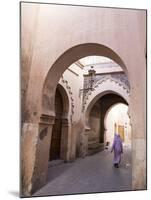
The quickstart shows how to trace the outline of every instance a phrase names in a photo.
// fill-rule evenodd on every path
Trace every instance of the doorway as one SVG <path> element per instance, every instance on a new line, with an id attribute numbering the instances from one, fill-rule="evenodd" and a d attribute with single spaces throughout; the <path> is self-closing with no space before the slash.
<path id="1" fill-rule="evenodd" d="M 124 142 L 124 125 L 118 125 L 118 132 L 123 142 Z"/>
<path id="2" fill-rule="evenodd" d="M 53 126 L 52 132 L 52 136 L 51 141 L 49 157 L 49 161 L 59 159 L 60 157 L 61 141 L 62 124 L 63 105 L 62 97 L 60 93 L 58 88 L 56 89 L 55 100 L 55 122 Z"/>

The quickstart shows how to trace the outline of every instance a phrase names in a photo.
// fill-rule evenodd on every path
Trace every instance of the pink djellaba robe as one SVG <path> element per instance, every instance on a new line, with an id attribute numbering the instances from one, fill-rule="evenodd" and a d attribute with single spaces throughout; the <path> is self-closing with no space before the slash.
<path id="1" fill-rule="evenodd" d="M 113 164 L 119 164 L 121 161 L 121 155 L 123 152 L 123 148 L 122 141 L 120 135 L 116 134 L 115 135 L 113 143 L 111 150 L 112 153 L 114 150 L 114 155 Z"/>

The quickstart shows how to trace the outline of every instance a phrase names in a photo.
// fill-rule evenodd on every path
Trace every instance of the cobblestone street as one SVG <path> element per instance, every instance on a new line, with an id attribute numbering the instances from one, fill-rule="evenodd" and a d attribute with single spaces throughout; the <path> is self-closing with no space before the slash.
<path id="1" fill-rule="evenodd" d="M 61 161 L 55 161 L 53 165 L 50 163 L 49 167 L 48 176 L 48 180 L 47 184 L 34 194 L 32 196 L 53 195 L 71 194 L 80 193 L 106 192 L 112 191 L 116 191 L 131 190 L 131 151 L 129 147 L 124 147 L 124 153 L 122 156 L 122 160 L 121 164 L 119 168 L 113 168 L 112 162 L 113 154 L 110 153 L 110 148 L 109 150 L 105 150 L 94 155 L 88 156 L 83 159 L 81 157 L 74 162 L 70 163 L 64 163 Z"/>

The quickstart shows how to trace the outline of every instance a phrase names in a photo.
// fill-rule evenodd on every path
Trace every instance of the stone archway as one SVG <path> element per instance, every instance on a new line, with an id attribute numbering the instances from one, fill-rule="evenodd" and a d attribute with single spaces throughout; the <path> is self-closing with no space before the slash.
<path id="1" fill-rule="evenodd" d="M 51 67 L 48 72 L 45 79 L 43 86 L 42 94 L 41 99 L 40 120 L 38 134 L 42 141 L 36 145 L 35 161 L 33 165 L 34 165 L 33 170 L 31 175 L 32 179 L 31 189 L 29 189 L 32 193 L 44 185 L 46 182 L 48 163 L 49 148 L 51 139 L 52 131 L 53 126 L 55 117 L 55 93 L 58 82 L 64 71 L 73 63 L 81 58 L 91 55 L 95 55 L 108 57 L 113 60 L 122 67 L 126 74 L 128 74 L 126 67 L 120 56 L 115 53 L 112 49 L 101 44 L 91 43 L 82 44 L 75 46 L 71 48 L 61 55 Z M 72 136 L 72 132 L 68 131 L 69 135 L 71 135 L 66 138 L 68 138 L 68 142 L 67 146 L 71 146 L 72 142 L 69 138 L 73 138 Z M 70 151 L 66 155 L 66 160 L 69 161 L 70 159 Z M 81 151 L 86 151 L 84 146 L 80 147 L 85 150 Z M 84 143 L 83 138 L 81 138 L 82 143 Z"/>
<path id="2" fill-rule="evenodd" d="M 86 97 L 85 98 L 83 106 L 84 113 L 85 129 L 83 135 L 83 145 L 84 147 L 82 148 L 83 152 L 83 155 L 87 155 L 88 149 L 88 137 L 91 131 L 89 117 L 90 117 L 90 113 L 93 107 L 99 99 L 103 98 L 103 97 L 108 95 L 111 94 L 115 96 L 119 96 L 119 101 L 125 101 L 126 104 L 129 104 L 129 88 L 121 83 L 114 80 L 110 78 L 106 78 L 102 80 L 97 82 L 96 83 L 94 86 L 94 90 L 87 93 Z M 100 150 L 104 149 L 104 131 L 105 133 L 104 126 L 104 119 L 105 113 L 108 108 L 105 107 L 104 109 L 106 109 L 101 116 L 101 128 L 102 136 L 100 140 L 101 144 L 100 142 Z M 110 101 L 109 106 L 111 106 L 110 104 L 114 103 L 116 102 L 111 102 Z M 96 145 L 98 149 L 99 147 L 99 146 L 98 146 Z"/>
<path id="3" fill-rule="evenodd" d="M 105 146 L 106 131 L 106 127 L 104 126 L 104 122 L 107 110 L 113 105 L 117 103 L 125 103 L 127 106 L 127 102 L 123 99 L 123 97 L 119 95 L 119 94 L 112 91 L 107 91 L 99 95 L 101 97 L 96 100 L 98 101 L 94 101 L 90 108 L 90 109 L 87 114 L 87 118 L 85 122 L 85 133 L 83 134 L 85 138 L 84 142 L 86 143 L 82 144 L 86 146 L 85 151 L 85 155 L 89 154 L 103 150 L 104 150 Z M 95 111 L 97 112 L 95 115 L 94 122 L 91 120 L 93 120 L 92 116 L 92 112 L 94 109 L 97 104 L 99 106 L 97 110 Z M 92 137 L 93 139 L 93 140 L 91 139 Z"/>
<path id="4" fill-rule="evenodd" d="M 54 110 L 54 92 L 56 83 L 57 83 L 62 75 L 62 74 L 71 64 L 84 57 L 92 55 L 95 55 L 107 57 L 111 59 L 117 63 L 123 69 L 128 77 L 128 73 L 125 65 L 120 56 L 116 54 L 113 50 L 106 46 L 101 44 L 93 43 L 87 43 L 85 44 L 81 44 L 73 47 L 68 50 L 57 59 L 50 69 L 45 80 L 42 97 L 42 115 L 53 116 Z M 82 135 L 81 138 L 80 154 L 83 158 L 85 155 L 85 153 L 83 153 L 86 149 L 84 145 L 83 147 L 84 140 Z M 70 146 L 72 146 L 72 142 L 70 139 Z M 68 158 L 70 160 L 70 154 Z M 75 157 L 74 155 L 71 157 Z"/>
<path id="5" fill-rule="evenodd" d="M 123 98 L 129 105 L 129 92 L 128 88 L 124 87 L 121 83 L 115 82 L 114 80 L 110 79 L 106 79 L 100 82 L 99 80 L 94 87 L 94 91 L 88 93 L 86 97 L 83 105 L 84 107 L 85 126 L 85 127 L 89 127 L 88 122 L 89 115 L 90 111 L 93 106 L 97 101 L 99 99 L 106 94 L 110 93 L 119 95 L 119 96 L 123 97 Z"/>
<path id="6" fill-rule="evenodd" d="M 75 46 L 71 48 L 61 55 L 51 67 L 47 74 L 44 84 L 43 88 L 42 99 L 42 111 L 41 109 L 42 114 L 53 115 L 54 111 L 54 95 L 53 95 L 57 84 L 64 71 L 72 64 L 78 60 L 84 57 L 94 55 L 102 56 L 107 57 L 111 59 L 117 63 L 123 69 L 128 77 L 128 73 L 125 65 L 120 56 L 115 53 L 112 49 L 101 44 L 93 43 L 88 43 L 86 44 L 82 44 Z"/>

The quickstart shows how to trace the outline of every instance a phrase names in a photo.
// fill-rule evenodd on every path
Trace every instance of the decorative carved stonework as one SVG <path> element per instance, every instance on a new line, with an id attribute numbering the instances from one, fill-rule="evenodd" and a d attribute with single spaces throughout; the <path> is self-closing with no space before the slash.
<path id="1" fill-rule="evenodd" d="M 93 91 L 88 91 L 83 97 L 83 106 L 82 111 L 84 111 L 88 100 L 91 95 L 99 86 L 100 85 L 104 83 L 109 80 L 115 84 L 121 87 L 122 87 L 123 91 L 124 89 L 129 96 L 130 90 L 130 88 L 129 83 L 127 77 L 124 73 L 114 73 L 116 74 L 112 74 L 100 75 L 99 76 L 95 78 L 95 82 Z"/>
<path id="2" fill-rule="evenodd" d="M 96 74 L 94 78 L 94 84 L 95 86 L 98 82 L 99 81 L 103 81 L 107 79 L 110 79 L 115 81 L 116 82 L 117 82 L 122 85 L 129 90 L 130 90 L 130 85 L 127 77 L 125 73 L 123 72 L 116 72 L 118 73 L 106 74 Z M 86 76 L 84 78 L 84 88 L 87 88 L 88 86 L 90 77 Z"/>
<path id="3" fill-rule="evenodd" d="M 73 93 L 71 87 L 69 85 L 68 81 L 63 78 L 63 76 L 62 76 L 59 82 L 60 82 L 60 84 L 64 86 L 68 92 L 69 96 L 70 96 L 71 104 L 71 114 L 70 119 L 72 123 L 72 119 L 74 112 L 74 102 Z"/>

